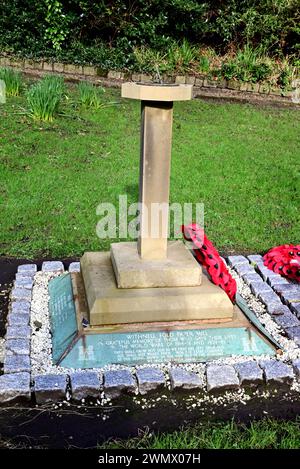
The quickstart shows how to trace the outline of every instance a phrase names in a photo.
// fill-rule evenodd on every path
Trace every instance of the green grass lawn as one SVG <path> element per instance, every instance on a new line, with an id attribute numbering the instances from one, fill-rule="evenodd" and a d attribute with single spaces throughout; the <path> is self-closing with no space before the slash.
<path id="1" fill-rule="evenodd" d="M 120 91 L 106 91 L 105 100 L 120 103 L 98 110 L 77 110 L 69 103 L 64 106 L 65 114 L 51 124 L 35 122 L 21 110 L 26 107 L 25 98 L 10 98 L 6 104 L 0 106 L 0 206 L 1 210 L 0 255 L 34 258 L 44 256 L 62 257 L 79 256 L 86 250 L 108 249 L 111 240 L 99 240 L 96 234 L 96 225 L 99 219 L 95 209 L 100 202 L 117 202 L 119 194 L 128 194 L 129 203 L 137 201 L 138 195 L 140 107 L 138 102 L 119 99 Z M 207 234 L 222 252 L 262 252 L 277 244 L 299 242 L 299 163 L 300 111 L 254 107 L 249 105 L 208 103 L 197 99 L 190 102 L 176 103 L 174 110 L 173 146 L 171 182 L 171 202 L 203 202 L 205 206 L 205 223 Z"/>
<path id="2" fill-rule="evenodd" d="M 129 449 L 133 448 L 142 449 L 296 449 L 300 448 L 300 431 L 299 420 L 287 422 L 268 419 L 258 421 L 254 421 L 249 426 L 241 425 L 231 422 L 209 423 L 179 430 L 171 433 L 153 434 L 146 432 L 139 437 L 126 440 L 112 440 L 99 447 L 101 448 L 112 449 Z"/>
<path id="3" fill-rule="evenodd" d="M 138 102 L 119 99 L 120 91 L 106 91 L 105 100 L 119 103 L 99 110 L 74 109 L 75 97 L 72 91 L 70 102 L 64 106 L 65 114 L 51 124 L 35 122 L 23 112 L 26 105 L 24 98 L 10 98 L 6 104 L 0 106 L 0 206 L 1 210 L 0 255 L 34 258 L 43 256 L 54 257 L 80 256 L 86 250 L 108 249 L 111 240 L 99 240 L 96 235 L 97 214 L 96 207 L 101 202 L 117 203 L 119 194 L 127 194 L 130 203 L 138 200 L 139 146 L 139 132 L 140 110 Z M 300 120 L 299 111 L 256 107 L 250 105 L 209 103 L 197 99 L 191 102 L 176 103 L 174 111 L 174 131 L 171 182 L 171 202 L 203 202 L 205 206 L 205 223 L 207 234 L 222 252 L 262 252 L 277 244 L 299 242 L 299 160 Z M 285 423 L 268 420 L 252 424 L 248 427 L 227 423 L 199 426 L 167 434 L 155 435 L 145 434 L 142 438 L 106 443 L 107 448 L 298 448 L 300 439 L 299 421 Z"/>

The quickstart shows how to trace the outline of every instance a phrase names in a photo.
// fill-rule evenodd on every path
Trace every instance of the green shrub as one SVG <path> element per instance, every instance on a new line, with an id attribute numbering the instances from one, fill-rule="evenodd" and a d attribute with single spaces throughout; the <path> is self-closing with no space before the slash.
<path id="1" fill-rule="evenodd" d="M 249 81 L 254 82 L 254 83 L 264 81 L 268 79 L 272 73 L 272 66 L 267 62 L 262 61 L 253 65 L 249 79 Z"/>
<path id="2" fill-rule="evenodd" d="M 197 56 L 197 48 L 189 43 L 185 38 L 181 43 L 176 43 L 172 45 L 169 50 L 168 56 L 168 60 L 170 63 L 172 69 L 178 72 L 184 72 L 188 71 L 196 60 Z"/>
<path id="3" fill-rule="evenodd" d="M 241 81 L 250 82 L 258 82 L 263 81 L 270 77 L 274 67 L 274 65 L 271 60 L 264 56 L 262 54 L 260 49 L 253 49 L 248 45 L 238 51 L 235 57 L 223 63 L 221 67 L 221 73 L 224 78 L 229 80 L 234 78 Z"/>
<path id="4" fill-rule="evenodd" d="M 103 105 L 101 97 L 101 93 L 105 92 L 104 91 L 101 87 L 99 90 L 99 88 L 87 82 L 80 82 L 78 85 L 79 97 L 79 101 L 81 105 L 98 109 L 99 108 Z"/>
<path id="5" fill-rule="evenodd" d="M 277 79 L 277 83 L 282 89 L 287 90 L 290 88 L 293 77 L 294 70 L 293 69 L 287 62 L 284 62 L 280 71 Z"/>
<path id="6" fill-rule="evenodd" d="M 17 0 L 1 0 L 0 31 L 0 45 L 2 50 L 28 56 L 53 58 L 64 57 L 65 61 L 71 54 L 74 60 L 85 60 L 85 56 L 89 55 L 92 62 L 100 60 L 96 48 L 98 43 L 106 45 L 100 52 L 109 68 L 116 68 L 131 65 L 133 51 L 135 47 L 147 46 L 155 50 L 167 50 L 175 41 L 180 43 L 185 39 L 191 43 L 201 45 L 209 45 L 224 53 L 231 47 L 235 50 L 249 44 L 254 49 L 261 43 L 266 51 L 282 56 L 289 54 L 299 55 L 300 32 L 299 21 L 299 0 L 242 0 L 226 0 L 222 1 L 210 0 L 203 2 L 196 0 L 167 0 L 163 2 L 158 0 L 145 1 L 141 0 L 103 0 L 99 3 L 88 0 L 70 0 L 66 2 L 55 0 L 47 0 L 32 2 Z M 81 45 L 79 53 L 76 45 L 79 41 Z M 95 49 L 96 55 L 90 54 L 91 48 Z M 110 51 L 114 52 L 110 58 Z M 82 50 L 86 48 L 87 54 Z"/>
<path id="7" fill-rule="evenodd" d="M 23 88 L 23 81 L 21 73 L 9 68 L 1 68 L 0 71 L 0 79 L 1 79 L 5 82 L 6 88 L 6 95 L 9 96 L 19 96 Z"/>
<path id="8" fill-rule="evenodd" d="M 197 61 L 198 65 L 198 68 L 200 72 L 204 73 L 208 73 L 210 70 L 210 61 L 208 57 L 204 55 L 200 55 Z"/>
<path id="9" fill-rule="evenodd" d="M 134 48 L 134 56 L 135 64 L 134 68 L 140 72 L 152 73 L 158 70 L 163 73 L 172 70 L 172 65 L 168 60 L 167 53 L 163 53 L 162 51 L 157 51 L 152 49 L 148 47 L 143 46 Z"/>
<path id="10" fill-rule="evenodd" d="M 27 101 L 29 106 L 30 114 L 34 119 L 40 120 L 48 122 L 52 122 L 55 116 L 58 112 L 61 101 L 65 92 L 65 87 L 63 79 L 57 76 L 47 76 L 30 87 L 27 93 Z"/>
<path id="11" fill-rule="evenodd" d="M 237 77 L 238 73 L 238 66 L 235 60 L 230 60 L 230 61 L 222 63 L 220 74 L 227 80 L 230 80 Z"/>

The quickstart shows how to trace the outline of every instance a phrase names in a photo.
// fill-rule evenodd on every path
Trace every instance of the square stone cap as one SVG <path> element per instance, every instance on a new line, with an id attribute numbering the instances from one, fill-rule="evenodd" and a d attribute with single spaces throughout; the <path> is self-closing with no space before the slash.
<path id="1" fill-rule="evenodd" d="M 125 98 L 135 99 L 145 101 L 183 101 L 192 99 L 192 85 L 178 84 L 180 85 L 170 84 L 146 84 L 131 82 L 127 82 L 122 85 L 121 96 Z"/>

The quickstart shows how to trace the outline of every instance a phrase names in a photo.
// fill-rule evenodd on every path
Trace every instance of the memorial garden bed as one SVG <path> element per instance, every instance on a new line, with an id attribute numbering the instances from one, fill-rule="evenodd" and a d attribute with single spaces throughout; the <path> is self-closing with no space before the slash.
<path id="1" fill-rule="evenodd" d="M 70 437 L 73 443 L 84 438 L 86 445 L 97 444 L 89 432 L 88 438 L 83 436 L 85 425 L 95 428 L 97 438 L 120 437 L 136 434 L 138 428 L 148 427 L 152 429 L 167 430 L 179 425 L 182 419 L 187 422 L 234 418 L 245 422 L 268 415 L 284 418 L 296 416 L 300 409 L 299 395 L 300 391 L 300 326 L 298 306 L 300 287 L 290 283 L 263 267 L 260 256 L 251 256 L 247 258 L 243 256 L 229 256 L 228 261 L 234 276 L 238 280 L 239 291 L 267 330 L 280 345 L 280 353 L 275 357 L 265 356 L 249 357 L 237 356 L 201 363 L 178 364 L 166 363 L 134 367 L 111 365 L 102 369 L 84 370 L 66 369 L 53 365 L 51 357 L 51 339 L 49 322 L 47 285 L 50 278 L 61 275 L 64 270 L 63 264 L 58 261 L 43 263 L 42 270 L 38 272 L 35 264 L 20 265 L 12 291 L 5 346 L 4 374 L 0 378 L 1 419 L 10 414 L 25 429 L 27 434 L 41 442 L 46 424 L 48 436 L 57 431 L 58 421 L 62 419 L 62 429 L 56 437 L 66 444 Z M 15 437 L 18 432 L 8 426 L 5 435 Z M 79 267 L 78 263 L 70 263 L 69 271 L 76 271 Z M 80 423 L 73 432 L 70 426 L 77 418 Z M 35 420 L 35 426 L 30 425 L 31 419 Z M 93 422 L 87 417 L 93 417 Z"/>

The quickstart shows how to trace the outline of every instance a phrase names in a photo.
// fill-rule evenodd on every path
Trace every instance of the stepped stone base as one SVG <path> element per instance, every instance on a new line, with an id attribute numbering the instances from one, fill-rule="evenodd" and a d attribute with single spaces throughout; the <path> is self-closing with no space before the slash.
<path id="1" fill-rule="evenodd" d="M 201 267 L 191 253 L 181 241 L 169 241 L 167 247 L 167 256 L 165 259 L 153 260 L 146 260 L 140 258 L 137 248 L 137 243 L 133 242 L 124 242 L 111 244 L 111 259 L 114 270 L 118 288 L 144 288 L 167 287 L 192 286 L 197 286 L 201 285 L 202 270 Z"/>
<path id="2" fill-rule="evenodd" d="M 154 322 L 199 320 L 212 319 L 232 319 L 233 313 L 233 305 L 223 290 L 210 282 L 207 277 L 203 276 L 201 286 L 152 288 L 118 288 L 109 252 L 87 252 L 81 259 L 81 268 L 89 310 L 90 322 L 91 326 L 114 324 Z"/>

